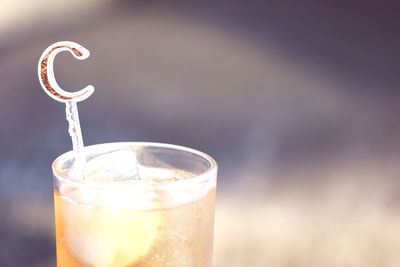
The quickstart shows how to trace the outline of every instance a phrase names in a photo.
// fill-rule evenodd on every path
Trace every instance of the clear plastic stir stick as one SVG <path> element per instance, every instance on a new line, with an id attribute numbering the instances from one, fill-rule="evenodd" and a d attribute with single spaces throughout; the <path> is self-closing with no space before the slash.
<path id="1" fill-rule="evenodd" d="M 68 41 L 61 41 L 49 46 L 43 53 L 39 60 L 38 69 L 39 80 L 42 87 L 49 96 L 55 100 L 66 104 L 66 118 L 69 124 L 69 130 L 68 130 L 72 140 L 73 150 L 76 156 L 76 159 L 74 163 L 73 169 L 79 177 L 85 178 L 84 171 L 86 163 L 86 158 L 83 151 L 84 146 L 77 107 L 77 102 L 82 101 L 89 97 L 94 92 L 94 88 L 91 84 L 76 92 L 67 92 L 60 87 L 55 79 L 53 67 L 54 59 L 57 54 L 63 51 L 69 51 L 76 59 L 83 60 L 90 56 L 90 53 L 87 49 L 76 43 Z"/>

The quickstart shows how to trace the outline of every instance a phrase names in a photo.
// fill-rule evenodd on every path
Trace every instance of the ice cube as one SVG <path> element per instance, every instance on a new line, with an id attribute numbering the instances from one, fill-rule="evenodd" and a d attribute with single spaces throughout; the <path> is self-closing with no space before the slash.
<path id="1" fill-rule="evenodd" d="M 139 173 L 139 164 L 137 160 L 135 152 L 130 150 L 121 150 L 109 153 L 98 156 L 88 161 L 85 172 L 86 180 L 91 181 L 101 182 L 124 181 L 138 181 L 142 180 Z"/>

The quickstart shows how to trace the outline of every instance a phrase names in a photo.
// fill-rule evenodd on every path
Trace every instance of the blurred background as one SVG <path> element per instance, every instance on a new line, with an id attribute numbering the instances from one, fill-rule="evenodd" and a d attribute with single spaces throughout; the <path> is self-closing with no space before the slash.
<path id="1" fill-rule="evenodd" d="M 400 36 L 398 32 L 400 5 L 397 1 L 216 1 L 99 0 L 95 1 L 0 0 L 0 237 L 0 267 L 55 267 L 55 255 L 51 164 L 55 157 L 71 148 L 63 105 L 50 99 L 41 89 L 37 77 L 37 62 L 44 49 L 53 42 L 67 40 L 78 42 L 91 51 L 91 58 L 78 62 L 68 53 L 59 54 L 55 63 L 56 79 L 65 90 L 75 91 L 90 83 L 96 86 L 96 93 L 78 106 L 86 145 L 115 141 L 147 141 L 172 143 L 196 148 L 213 155 L 220 165 L 215 233 L 215 267 L 373 267 L 400 267 L 400 104 Z"/>

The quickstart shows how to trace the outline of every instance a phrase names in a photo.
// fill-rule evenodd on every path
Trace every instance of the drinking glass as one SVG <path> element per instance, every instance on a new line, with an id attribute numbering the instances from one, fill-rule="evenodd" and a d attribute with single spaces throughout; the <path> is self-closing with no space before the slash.
<path id="1" fill-rule="evenodd" d="M 196 150 L 176 145 L 153 143 L 128 142 L 124 143 L 108 143 L 85 147 L 83 152 L 87 160 L 83 176 L 74 170 L 75 156 L 73 150 L 63 154 L 53 162 L 55 216 L 56 230 L 57 267 L 150 267 L 185 266 L 210 267 L 212 262 L 214 215 L 217 174 L 217 164 L 209 155 Z"/>

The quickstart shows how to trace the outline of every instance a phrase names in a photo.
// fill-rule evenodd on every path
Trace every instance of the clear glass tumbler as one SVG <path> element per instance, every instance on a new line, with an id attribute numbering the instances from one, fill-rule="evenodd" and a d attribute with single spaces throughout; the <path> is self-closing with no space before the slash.
<path id="1" fill-rule="evenodd" d="M 58 157 L 53 163 L 57 258 L 57 266 L 64 267 L 86 266 L 91 267 L 150 267 L 185 266 L 210 267 L 212 262 L 214 214 L 217 174 L 217 164 L 211 157 L 194 149 L 168 144 L 129 142 L 131 143 L 109 143 L 85 147 L 84 152 L 87 159 L 84 178 L 76 176 L 74 169 L 74 153 L 70 151 Z"/>

